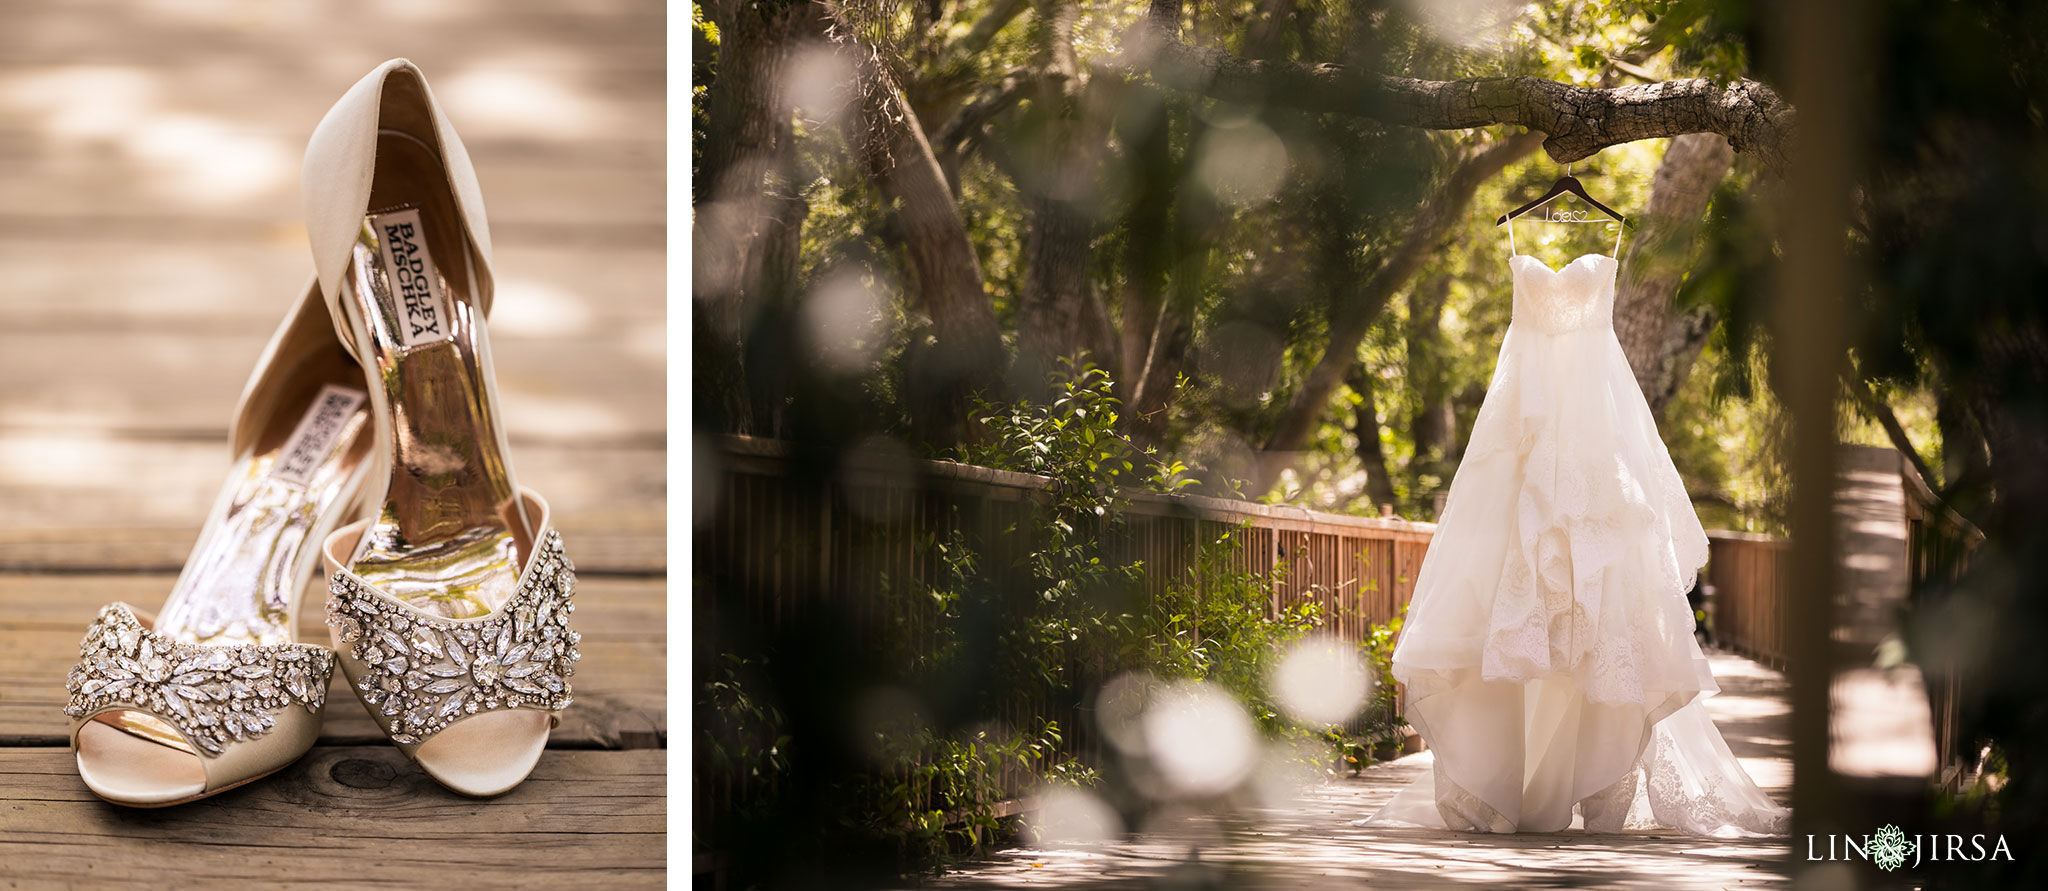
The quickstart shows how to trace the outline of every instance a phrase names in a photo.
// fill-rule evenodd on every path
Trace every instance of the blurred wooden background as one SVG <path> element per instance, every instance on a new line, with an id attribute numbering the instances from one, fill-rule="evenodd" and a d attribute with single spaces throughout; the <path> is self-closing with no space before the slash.
<path id="1" fill-rule="evenodd" d="M 0 349 L 0 885 L 223 880 L 318 880 L 338 886 L 433 879 L 437 885 L 507 887 L 556 881 L 567 872 L 611 886 L 661 881 L 664 822 L 664 430 L 665 6 L 650 1 L 437 0 L 273 3 L 254 0 L 83 0 L 0 4 Z M 262 344 L 307 282 L 310 264 L 299 213 L 299 163 L 307 135 L 331 103 L 371 66 L 394 55 L 418 62 L 473 153 L 496 243 L 497 304 L 489 324 L 519 479 L 549 497 L 582 576 L 584 651 L 575 704 L 532 780 L 501 800 L 472 802 L 440 789 L 386 743 L 338 682 L 322 746 L 283 774 L 197 804 L 144 813 L 100 804 L 78 780 L 64 745 L 63 681 L 86 623 L 111 599 L 153 608 L 168 590 L 227 467 L 226 423 Z M 327 639 L 315 600 L 300 621 L 306 639 Z"/>

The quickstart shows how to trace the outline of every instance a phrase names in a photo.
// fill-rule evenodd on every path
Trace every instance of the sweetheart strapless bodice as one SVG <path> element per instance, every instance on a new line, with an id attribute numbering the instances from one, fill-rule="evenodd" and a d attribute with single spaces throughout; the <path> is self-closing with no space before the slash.
<path id="1" fill-rule="evenodd" d="M 1613 257 L 1596 254 L 1585 254 L 1569 262 L 1561 269 L 1553 269 L 1531 255 L 1517 254 L 1510 257 L 1514 293 L 1511 324 L 1530 327 L 1546 333 L 1559 334 L 1585 329 L 1611 329 L 1617 262 Z"/>

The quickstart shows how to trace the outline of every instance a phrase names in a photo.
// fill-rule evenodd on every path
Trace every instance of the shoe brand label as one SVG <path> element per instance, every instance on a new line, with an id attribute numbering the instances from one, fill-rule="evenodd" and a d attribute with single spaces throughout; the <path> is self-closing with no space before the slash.
<path id="1" fill-rule="evenodd" d="M 427 247 L 424 230 L 418 209 L 409 208 L 376 214 L 372 218 L 378 238 L 403 345 L 408 347 L 450 339 L 450 310 L 443 286 Z"/>
<path id="2" fill-rule="evenodd" d="M 314 473 L 336 449 L 353 427 L 351 423 L 367 397 L 364 391 L 338 385 L 325 385 L 295 427 L 270 471 L 272 477 L 303 485 L 310 484 Z"/>

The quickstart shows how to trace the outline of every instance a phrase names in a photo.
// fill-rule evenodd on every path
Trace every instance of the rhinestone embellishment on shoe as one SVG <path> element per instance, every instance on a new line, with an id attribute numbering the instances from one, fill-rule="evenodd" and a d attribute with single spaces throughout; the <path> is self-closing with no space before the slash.
<path id="1" fill-rule="evenodd" d="M 569 628 L 576 583 L 573 564 L 566 558 L 559 534 L 550 529 L 542 539 L 541 550 L 505 605 L 487 619 L 455 620 L 426 615 L 403 605 L 347 573 L 334 573 L 328 603 L 328 624 L 335 628 L 340 650 L 361 667 L 354 688 L 397 744 L 417 744 L 465 716 L 509 707 L 558 712 L 571 704 L 570 678 L 579 659 L 580 635 Z"/>
<path id="2" fill-rule="evenodd" d="M 231 743 L 263 736 L 275 726 L 274 714 L 294 703 L 313 713 L 321 709 L 333 665 L 333 653 L 324 647 L 305 644 L 205 646 L 170 639 L 146 628 L 125 603 L 105 606 L 82 640 L 79 663 L 67 678 L 68 701 L 63 713 L 75 719 L 125 705 L 169 720 L 208 756 L 218 756 Z"/>

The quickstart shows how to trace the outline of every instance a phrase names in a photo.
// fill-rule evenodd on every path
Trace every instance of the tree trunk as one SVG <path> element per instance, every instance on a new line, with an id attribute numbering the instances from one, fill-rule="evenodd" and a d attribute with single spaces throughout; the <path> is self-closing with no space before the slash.
<path id="1" fill-rule="evenodd" d="M 1448 390 L 1447 372 L 1441 353 L 1441 323 L 1452 280 L 1450 274 L 1443 274 L 1416 285 L 1408 294 L 1407 369 L 1408 386 L 1417 396 L 1418 405 L 1410 423 L 1414 452 L 1407 471 L 1411 482 L 1426 473 L 1439 475 L 1456 442 L 1455 406 Z"/>
<path id="2" fill-rule="evenodd" d="M 1170 255 L 1175 259 L 1166 282 L 1164 304 L 1144 361 L 1144 373 L 1133 406 L 1144 421 L 1139 442 L 1150 445 L 1163 442 L 1168 431 L 1166 412 L 1177 381 L 1186 366 L 1195 341 L 1195 323 L 1199 316 L 1204 283 L 1211 271 L 1216 230 L 1223 217 L 1207 194 L 1198 189 L 1175 190 L 1173 220 L 1169 230 L 1172 243 Z"/>
<path id="3" fill-rule="evenodd" d="M 1356 454 L 1367 475 L 1366 492 L 1376 506 L 1394 504 L 1395 498 L 1389 466 L 1380 438 L 1380 422 L 1376 404 L 1376 395 L 1372 371 L 1362 363 L 1353 363 L 1346 377 L 1346 385 L 1361 398 L 1354 410 L 1353 432 L 1357 439 Z"/>
<path id="4" fill-rule="evenodd" d="M 1132 196 L 1124 221 L 1123 285 L 1119 296 L 1122 322 L 1118 352 L 1121 393 L 1127 409 L 1123 417 L 1129 439 L 1141 446 L 1163 445 L 1168 432 L 1167 406 L 1193 343 L 1194 291 L 1184 285 L 1189 271 L 1184 258 L 1202 248 L 1199 239 L 1187 237 L 1189 208 L 1174 209 L 1183 199 L 1179 189 L 1181 170 L 1171 151 L 1175 109 L 1166 95 L 1134 73 L 1119 80 L 1118 103 L 1124 110 L 1116 124 L 1118 140 L 1125 146 Z M 1151 0 L 1145 24 L 1133 33 L 1154 29 L 1178 37 L 1181 6 L 1178 0 Z M 1170 260 L 1183 257 L 1183 267 L 1169 271 Z"/>
<path id="5" fill-rule="evenodd" d="M 1179 189 L 1181 171 L 1171 151 L 1174 112 L 1166 96 L 1142 81 L 1123 80 L 1121 105 L 1125 110 L 1116 123 L 1118 140 L 1125 146 L 1132 197 L 1123 221 L 1124 248 L 1121 260 L 1123 283 L 1120 294 L 1122 327 L 1118 352 L 1127 436 L 1142 446 L 1163 445 L 1168 432 L 1166 409 L 1193 342 L 1194 290 L 1184 287 L 1192 269 L 1168 270 L 1171 260 L 1202 249 L 1201 241 L 1185 233 L 1191 209 L 1174 210 L 1183 199 Z"/>
<path id="6" fill-rule="evenodd" d="M 1462 217 L 1479 185 L 1536 148 L 1542 134 L 1524 133 L 1494 143 L 1469 155 L 1454 171 L 1442 187 L 1423 205 L 1409 233 L 1384 263 L 1351 294 L 1337 302 L 1326 348 L 1286 407 L 1264 449 L 1258 473 L 1250 492 L 1264 493 L 1304 447 L 1348 368 L 1356 361 L 1357 348 L 1394 294 L 1404 287 Z"/>
<path id="7" fill-rule="evenodd" d="M 1052 193 L 1040 193 L 1030 197 L 1030 220 L 1024 243 L 1025 279 L 1018 305 L 1018 350 L 1016 379 L 1027 392 L 1045 393 L 1051 374 L 1060 368 L 1060 358 L 1091 359 L 1101 366 L 1111 362 L 1109 324 L 1089 275 L 1090 247 L 1094 230 L 1092 212 Z"/>
<path id="8" fill-rule="evenodd" d="M 1982 516 L 1981 508 L 1986 500 L 1981 494 L 1988 488 L 1991 470 L 1985 437 L 1964 397 L 1950 387 L 1938 385 L 1933 388 L 1936 401 L 1936 422 L 1940 436 L 1942 465 L 1941 472 L 1942 486 L 1938 491 L 1943 499 L 1974 520 Z"/>
<path id="9" fill-rule="evenodd" d="M 977 433 L 967 421 L 974 393 L 1000 399 L 1004 392 L 1005 351 L 975 253 L 959 210 L 917 117 L 890 71 L 880 62 L 877 53 L 851 37 L 852 29 L 835 20 L 829 6 L 815 2 L 810 8 L 819 27 L 833 23 L 826 36 L 840 44 L 843 57 L 855 73 L 860 95 L 859 133 L 853 134 L 863 163 L 893 204 L 919 295 L 932 323 L 936 343 L 911 358 L 909 406 L 930 406 L 933 414 L 922 419 L 928 441 L 950 444 Z"/>
<path id="10" fill-rule="evenodd" d="M 1116 372 L 1109 323 L 1089 273 L 1090 250 L 1095 232 L 1098 161 L 1108 135 L 1102 90 L 1080 83 L 1081 68 L 1073 50 L 1073 30 L 1080 13 L 1071 0 L 1041 0 L 1039 7 L 1043 43 L 1035 104 L 1022 129 L 1034 146 L 1025 151 L 1016 179 L 1030 213 L 1024 247 L 1025 276 L 1018 304 L 1018 354 L 1015 378 L 1026 392 L 1042 396 L 1050 391 L 1050 376 L 1060 368 L 1060 360 L 1088 358 Z"/>
<path id="11" fill-rule="evenodd" d="M 768 371 L 749 375 L 745 363 L 749 321 L 772 305 L 786 302 L 795 283 L 801 226 L 808 210 L 793 184 L 793 105 L 783 85 L 798 18 L 809 6 L 796 2 L 748 4 L 727 0 L 706 3 L 706 12 L 720 30 L 715 87 L 707 96 L 707 136 L 697 174 L 702 187 L 694 197 L 693 256 L 693 305 L 706 392 L 716 394 L 725 429 L 738 433 L 774 435 L 784 377 Z"/>
<path id="12" fill-rule="evenodd" d="M 1653 178 L 1649 201 L 1623 259 L 1614 310 L 1614 330 L 1651 410 L 1658 416 L 1679 390 L 1716 320 L 1711 310 L 1704 307 L 1676 313 L 1672 303 L 1694 258 L 1696 237 L 1713 194 L 1730 169 L 1735 154 L 1724 138 L 1713 134 L 1689 134 L 1673 138 Z"/>

